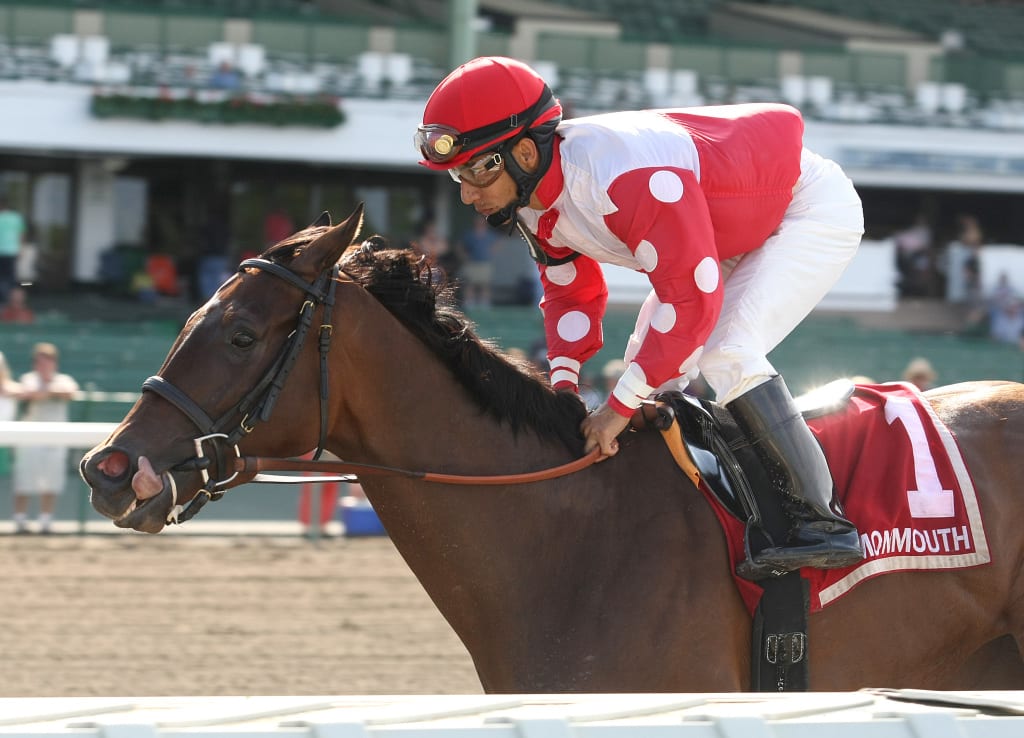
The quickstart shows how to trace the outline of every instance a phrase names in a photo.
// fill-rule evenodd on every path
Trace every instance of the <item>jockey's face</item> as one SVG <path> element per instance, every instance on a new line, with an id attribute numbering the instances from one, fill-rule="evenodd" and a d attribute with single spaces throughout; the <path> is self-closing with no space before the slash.
<path id="1" fill-rule="evenodd" d="M 507 170 L 503 169 L 498 177 L 489 185 L 482 187 L 471 184 L 464 176 L 460 182 L 460 195 L 464 204 L 473 206 L 477 212 L 486 217 L 505 208 L 518 199 L 517 185 Z M 529 172 L 535 171 L 538 164 L 538 154 L 535 143 L 530 138 L 523 138 L 514 145 L 509 155 L 514 156 L 520 167 Z M 543 209 L 534 193 L 530 201 L 530 208 Z"/>
<path id="2" fill-rule="evenodd" d="M 515 182 L 507 172 L 503 171 L 495 181 L 486 187 L 479 187 L 471 184 L 464 178 L 460 183 L 460 194 L 463 203 L 474 207 L 477 212 L 485 217 L 504 208 L 517 199 L 517 188 Z"/>

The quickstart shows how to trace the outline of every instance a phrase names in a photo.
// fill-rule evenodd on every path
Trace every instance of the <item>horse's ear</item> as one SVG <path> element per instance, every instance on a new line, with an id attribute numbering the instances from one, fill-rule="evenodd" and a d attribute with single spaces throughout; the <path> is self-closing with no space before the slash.
<path id="1" fill-rule="evenodd" d="M 325 211 L 308 227 L 313 228 L 333 225 L 332 224 L 330 215 L 328 211 Z"/>
<path id="2" fill-rule="evenodd" d="M 336 226 L 331 227 L 302 250 L 293 263 L 293 267 L 297 269 L 308 269 L 313 273 L 317 273 L 336 263 L 347 248 L 356 241 L 363 224 L 363 216 L 364 206 L 361 202 L 348 218 Z"/>

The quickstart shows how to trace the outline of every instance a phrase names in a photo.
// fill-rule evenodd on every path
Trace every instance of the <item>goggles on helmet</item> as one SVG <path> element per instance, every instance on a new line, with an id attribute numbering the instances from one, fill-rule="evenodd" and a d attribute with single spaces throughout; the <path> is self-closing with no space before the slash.
<path id="1" fill-rule="evenodd" d="M 465 132 L 460 132 L 454 127 L 442 124 L 426 124 L 419 127 L 414 137 L 414 144 L 425 159 L 436 164 L 442 164 L 454 160 L 463 150 L 470 150 L 499 138 L 506 133 L 521 127 L 529 127 L 552 98 L 551 90 L 545 85 L 544 91 L 536 102 L 520 113 L 513 114 L 497 122 Z"/>
<path id="2" fill-rule="evenodd" d="M 448 170 L 450 176 L 457 183 L 465 182 L 477 188 L 485 188 L 494 183 L 505 169 L 504 159 L 502 153 L 497 151 L 489 151 L 470 159 L 467 163 Z"/>

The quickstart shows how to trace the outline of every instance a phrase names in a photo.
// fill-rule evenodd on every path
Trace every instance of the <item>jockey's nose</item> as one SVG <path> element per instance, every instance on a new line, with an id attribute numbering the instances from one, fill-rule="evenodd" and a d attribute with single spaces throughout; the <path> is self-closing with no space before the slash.
<path id="1" fill-rule="evenodd" d="M 463 204 L 468 205 L 472 204 L 480 197 L 480 189 L 470 184 L 464 180 L 460 182 L 460 194 Z"/>

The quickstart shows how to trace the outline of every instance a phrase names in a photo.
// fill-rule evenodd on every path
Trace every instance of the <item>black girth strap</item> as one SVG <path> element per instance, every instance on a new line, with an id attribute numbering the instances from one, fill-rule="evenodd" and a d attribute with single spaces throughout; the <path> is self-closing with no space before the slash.
<path id="1" fill-rule="evenodd" d="M 758 603 L 753 620 L 752 640 L 751 691 L 772 692 L 808 691 L 809 687 L 808 621 L 809 603 L 809 583 L 795 570 L 777 578 L 761 581 L 764 591 Z"/>

